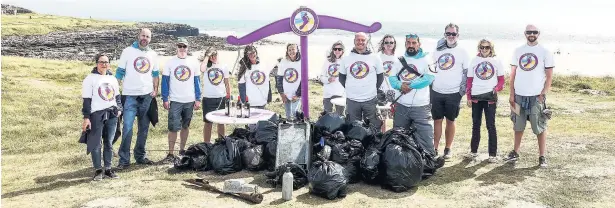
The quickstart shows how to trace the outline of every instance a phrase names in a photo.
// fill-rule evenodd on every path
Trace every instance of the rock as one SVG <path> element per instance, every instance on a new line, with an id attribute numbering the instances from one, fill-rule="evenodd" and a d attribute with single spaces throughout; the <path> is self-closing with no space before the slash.
<path id="1" fill-rule="evenodd" d="M 590 89 L 580 89 L 582 90 L 578 90 L 577 92 L 583 94 L 595 95 L 599 95 L 603 96 L 607 95 L 607 93 L 603 91 L 596 90 Z"/>
<path id="2" fill-rule="evenodd" d="M 23 8 L 7 4 L 1 4 L 2 15 L 3 14 L 12 14 L 10 15 L 17 14 L 21 14 L 34 13 L 33 11 Z"/>

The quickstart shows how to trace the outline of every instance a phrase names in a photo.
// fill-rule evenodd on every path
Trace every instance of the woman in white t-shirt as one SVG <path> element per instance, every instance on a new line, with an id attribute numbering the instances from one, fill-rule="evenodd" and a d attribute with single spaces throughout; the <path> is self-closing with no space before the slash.
<path id="1" fill-rule="evenodd" d="M 225 108 L 225 101 L 230 98 L 229 72 L 226 66 L 218 63 L 218 54 L 216 50 L 207 50 L 204 59 L 201 63 L 200 69 L 203 76 L 202 100 L 203 118 L 205 124 L 203 128 L 203 134 L 204 142 L 210 142 L 212 126 L 212 122 L 206 119 L 206 114 L 210 112 Z M 218 124 L 217 129 L 218 135 L 224 135 L 225 129 L 224 124 Z"/>
<path id="2" fill-rule="evenodd" d="M 269 79 L 269 75 L 271 70 L 261 66 L 256 48 L 252 45 L 248 45 L 244 50 L 244 55 L 240 62 L 240 67 L 237 75 L 238 79 L 239 91 L 241 102 L 248 102 L 251 108 L 265 109 L 267 103 L 271 102 L 271 92 Z"/>
<path id="3" fill-rule="evenodd" d="M 324 62 L 322 71 L 320 77 L 321 81 L 323 84 L 323 104 L 325 112 L 333 112 L 333 105 L 331 102 L 331 100 L 336 98 L 343 97 L 345 92 L 344 88 L 339 81 L 339 73 L 340 67 L 339 62 L 343 55 L 345 47 L 341 41 L 336 41 L 332 46 L 326 61 Z M 336 113 L 343 115 L 344 108 L 341 106 L 336 106 Z"/>
<path id="4" fill-rule="evenodd" d="M 82 90 L 83 106 L 82 111 L 83 117 L 82 134 L 80 142 L 88 144 L 86 153 L 90 153 L 95 171 L 93 181 L 99 181 L 105 178 L 119 178 L 111 168 L 113 153 L 113 149 L 112 142 L 115 136 L 118 119 L 122 111 L 122 105 L 120 97 L 119 86 L 117 79 L 109 71 L 110 65 L 108 56 L 101 54 L 95 56 L 96 65 L 89 75 L 87 75 L 82 84 Z M 101 162 L 101 142 L 104 148 L 103 150 L 104 172 Z"/>
<path id="5" fill-rule="evenodd" d="M 287 119 L 291 119 L 295 114 L 295 112 L 301 112 L 301 55 L 298 49 L 298 44 L 288 44 L 284 59 L 282 59 L 278 65 L 276 80 L 276 87 L 284 104 L 286 117 Z"/>
<path id="6" fill-rule="evenodd" d="M 489 162 L 493 163 L 497 162 L 497 136 L 495 124 L 495 118 L 497 102 L 497 93 L 503 89 L 504 83 L 504 69 L 500 61 L 496 57 L 494 45 L 491 41 L 482 38 L 478 45 L 478 54 L 472 61 L 468 70 L 466 87 L 467 105 L 472 108 L 472 114 L 473 122 L 471 144 L 471 152 L 465 157 L 469 159 L 475 159 L 478 155 L 477 151 L 479 146 L 481 121 L 483 112 L 485 113 L 485 117 L 489 140 L 488 141 Z"/>

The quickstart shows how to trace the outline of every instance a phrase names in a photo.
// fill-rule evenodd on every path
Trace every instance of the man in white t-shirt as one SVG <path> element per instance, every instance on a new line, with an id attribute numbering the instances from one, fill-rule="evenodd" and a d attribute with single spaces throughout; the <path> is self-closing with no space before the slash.
<path id="1" fill-rule="evenodd" d="M 346 104 L 346 111 L 348 115 L 349 121 L 359 120 L 362 121 L 366 120 L 377 129 L 380 129 L 381 123 L 376 115 L 376 101 L 377 89 L 380 88 L 384 78 L 383 73 L 382 61 L 379 56 L 371 52 L 367 47 L 367 34 L 360 32 L 355 34 L 354 43 L 354 48 L 349 55 L 343 58 L 340 65 L 339 79 L 341 84 L 345 87 L 347 99 Z"/>
<path id="2" fill-rule="evenodd" d="M 174 148 L 177 137 L 177 132 L 181 130 L 180 135 L 180 149 L 179 154 L 183 155 L 185 146 L 189 133 L 189 128 L 194 110 L 198 110 L 200 106 L 200 99 L 201 95 L 200 84 L 200 64 L 196 58 L 192 57 L 188 57 L 188 41 L 184 38 L 179 38 L 177 45 L 177 56 L 168 60 L 163 70 L 162 83 L 162 98 L 164 107 L 168 111 L 168 137 L 169 151 L 167 157 L 162 161 L 165 163 L 173 163 L 177 157 L 174 154 Z"/>
<path id="3" fill-rule="evenodd" d="M 540 30 L 535 25 L 528 25 L 525 30 L 525 34 L 527 43 L 516 49 L 511 61 L 511 73 L 510 78 L 511 88 L 509 102 L 512 107 L 511 118 L 514 125 L 514 148 L 504 160 L 514 162 L 518 160 L 518 153 L 522 137 L 528 120 L 530 121 L 531 127 L 534 134 L 537 135 L 539 146 L 539 165 L 546 168 L 547 162 L 545 157 L 547 126 L 547 121 L 550 115 L 546 111 L 545 96 L 551 87 L 554 62 L 552 53 L 538 42 L 538 38 L 540 34 Z"/>
<path id="4" fill-rule="evenodd" d="M 117 169 L 121 170 L 130 166 L 130 150 L 133 131 L 133 124 L 136 116 L 138 119 L 138 130 L 136 144 L 134 148 L 134 156 L 137 163 L 150 165 L 154 163 L 146 157 L 145 146 L 149 127 L 150 119 L 147 115 L 152 99 L 156 96 L 158 90 L 159 76 L 158 56 L 155 51 L 148 47 L 153 33 L 148 29 L 141 29 L 138 35 L 138 41 L 136 41 L 130 46 L 124 49 L 121 54 L 116 72 L 116 77 L 122 86 L 122 95 L 126 97 L 124 105 L 122 140 L 119 150 L 120 159 Z"/>
<path id="5" fill-rule="evenodd" d="M 431 98 L 432 109 L 431 110 L 434 121 L 434 146 L 437 154 L 440 140 L 442 133 L 442 124 L 445 117 L 446 121 L 444 159 L 450 159 L 451 155 L 450 149 L 452 145 L 455 134 L 456 125 L 455 120 L 459 114 L 461 98 L 465 93 L 467 71 L 470 63 L 468 54 L 463 48 L 457 47 L 457 43 L 459 35 L 459 27 L 452 23 L 445 26 L 445 37 L 438 42 L 436 50 L 433 54 L 433 59 L 436 68 L 435 79 L 432 85 Z"/>

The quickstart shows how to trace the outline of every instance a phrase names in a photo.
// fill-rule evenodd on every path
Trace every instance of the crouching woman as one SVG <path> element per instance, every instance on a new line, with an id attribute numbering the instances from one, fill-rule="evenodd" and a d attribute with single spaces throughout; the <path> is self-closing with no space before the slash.
<path id="1" fill-rule="evenodd" d="M 93 180 L 98 181 L 104 178 L 119 178 L 111 169 L 111 163 L 113 155 L 112 142 L 114 137 L 119 116 L 121 115 L 122 107 L 119 90 L 119 86 L 118 82 L 109 70 L 110 66 L 108 55 L 98 54 L 95 58 L 96 65 L 91 72 L 83 81 L 82 87 L 83 109 L 82 107 L 83 119 L 82 131 L 86 132 L 87 154 L 91 153 L 92 160 L 95 171 Z M 102 160 L 104 161 L 104 172 L 101 163 L 101 142 L 104 147 Z"/>

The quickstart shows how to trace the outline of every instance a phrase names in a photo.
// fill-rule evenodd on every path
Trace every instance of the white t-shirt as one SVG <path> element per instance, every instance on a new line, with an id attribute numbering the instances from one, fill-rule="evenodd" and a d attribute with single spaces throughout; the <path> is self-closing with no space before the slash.
<path id="1" fill-rule="evenodd" d="M 344 88 L 339 81 L 339 77 L 340 65 L 338 64 L 339 60 L 334 62 L 325 61 L 322 67 L 321 80 L 323 83 L 323 98 L 330 98 L 333 96 L 344 96 L 345 92 Z M 328 79 L 332 77 L 336 80 L 330 83 Z"/>
<path id="2" fill-rule="evenodd" d="M 197 99 L 195 93 L 195 83 L 194 76 L 200 76 L 200 64 L 196 58 L 192 57 L 187 57 L 183 59 L 179 58 L 176 56 L 167 61 L 164 68 L 163 73 L 164 76 L 170 76 L 169 83 L 169 100 L 174 102 L 185 103 L 193 102 Z"/>
<path id="3" fill-rule="evenodd" d="M 91 73 L 92 74 L 87 75 L 82 84 L 82 98 L 91 98 L 91 113 L 102 110 L 106 109 L 113 106 L 118 106 L 115 99 L 117 95 L 120 95 L 119 86 L 117 79 L 111 75 L 103 75 Z"/>
<path id="4" fill-rule="evenodd" d="M 118 67 L 125 69 L 125 76 L 122 83 L 123 95 L 144 95 L 153 92 L 153 82 L 152 71 L 159 71 L 158 57 L 154 50 L 147 50 L 143 51 L 131 46 L 123 50 L 118 63 Z"/>
<path id="5" fill-rule="evenodd" d="M 408 93 L 402 96 L 398 101 L 401 105 L 408 107 L 421 106 L 430 105 L 430 91 L 429 86 L 421 89 L 413 89 Z M 419 59 L 404 57 L 408 65 L 416 70 L 420 74 L 425 74 L 430 73 L 429 68 L 428 58 L 424 57 Z M 401 83 L 406 83 L 410 82 L 418 77 L 416 74 L 412 73 L 408 70 L 404 70 L 398 77 Z M 391 71 L 391 76 L 396 76 L 402 68 L 402 64 L 397 60 L 396 60 Z M 396 98 L 401 95 L 401 91 L 395 90 L 395 94 Z"/>
<path id="6" fill-rule="evenodd" d="M 217 64 L 212 64 L 212 66 L 206 69 L 203 73 L 203 80 L 202 97 L 207 98 L 220 98 L 226 96 L 226 86 L 223 80 L 230 77 L 229 71 L 225 65 Z M 203 62 L 203 65 L 206 66 L 207 62 Z"/>
<path id="7" fill-rule="evenodd" d="M 278 66 L 277 75 L 283 77 L 282 87 L 283 85 L 283 92 L 288 99 L 292 99 L 296 94 L 297 90 L 299 87 L 301 80 L 301 61 L 297 61 L 293 62 L 289 61 L 286 59 L 282 59 Z"/>
<path id="8" fill-rule="evenodd" d="M 473 77 L 471 92 L 471 95 L 478 95 L 486 93 L 493 91 L 498 82 L 497 77 L 504 75 L 504 69 L 500 61 L 494 57 L 485 57 L 487 58 L 476 56 L 472 61 L 470 67 L 468 71 L 467 77 Z"/>
<path id="9" fill-rule="evenodd" d="M 246 94 L 248 98 L 248 102 L 249 102 L 251 106 L 263 106 L 267 104 L 268 95 L 270 88 L 270 84 L 269 79 L 270 81 L 269 73 L 270 75 L 270 70 L 264 69 L 258 64 L 252 65 L 250 70 L 246 70 L 245 74 L 243 75 L 242 79 L 244 79 L 246 84 Z"/>
<path id="10" fill-rule="evenodd" d="M 434 51 L 432 59 L 435 63 L 437 69 L 436 70 L 437 73 L 434 74 L 435 78 L 432 87 L 434 91 L 442 94 L 446 94 L 459 93 L 462 78 L 465 79 L 463 72 L 463 68 L 469 69 L 470 67 L 469 58 L 467 52 L 459 46 L 451 49 L 445 49 L 442 51 Z"/>
<path id="11" fill-rule="evenodd" d="M 356 102 L 363 102 L 368 101 L 376 97 L 377 93 L 377 74 L 384 73 L 382 66 L 382 62 L 379 56 L 375 54 L 362 55 L 354 53 L 352 53 L 342 59 L 341 64 L 340 73 L 346 75 L 346 80 L 345 85 L 347 98 Z"/>
<path id="12" fill-rule="evenodd" d="M 386 92 L 388 90 L 392 90 L 391 84 L 389 83 L 388 78 L 395 62 L 399 62 L 399 60 L 393 55 L 387 55 L 383 53 L 380 53 L 380 57 L 382 61 L 383 65 L 384 74 L 384 81 L 381 86 L 380 89 Z"/>
<path id="13" fill-rule="evenodd" d="M 517 66 L 514 85 L 515 94 L 523 96 L 533 96 L 540 95 L 546 81 L 546 75 L 545 68 L 554 67 L 554 61 L 552 53 L 541 45 L 539 44 L 535 46 L 530 46 L 526 44 L 516 49 L 511 61 L 511 65 Z"/>

